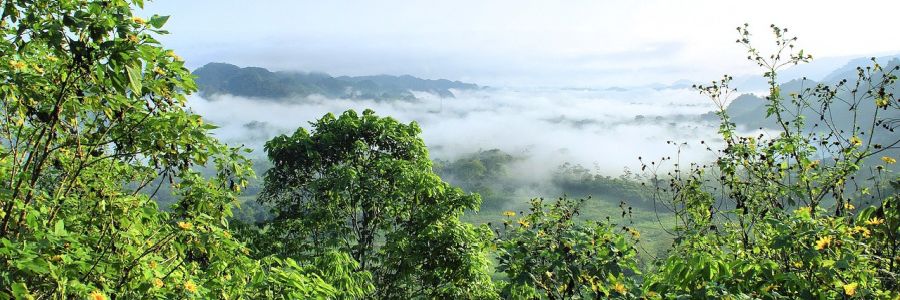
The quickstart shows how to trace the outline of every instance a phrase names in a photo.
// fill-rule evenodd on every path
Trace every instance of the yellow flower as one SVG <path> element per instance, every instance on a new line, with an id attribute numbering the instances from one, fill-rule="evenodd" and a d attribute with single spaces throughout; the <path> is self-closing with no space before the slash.
<path id="1" fill-rule="evenodd" d="M 512 211 L 508 210 L 502 213 L 502 215 L 508 217 L 512 217 L 516 216 L 516 213 Z"/>
<path id="2" fill-rule="evenodd" d="M 176 54 L 171 50 L 170 50 L 166 52 L 166 54 L 167 56 L 172 58 L 176 61 L 182 61 L 182 58 Z"/>
<path id="3" fill-rule="evenodd" d="M 885 156 L 881 158 L 881 160 L 888 164 L 895 164 L 897 160 L 891 157 Z"/>
<path id="4" fill-rule="evenodd" d="M 192 293 L 194 293 L 197 291 L 197 287 L 192 281 L 188 281 L 184 283 L 184 289 Z"/>
<path id="5" fill-rule="evenodd" d="M 134 35 L 128 35 L 127 38 L 127 40 L 133 43 L 137 43 L 138 41 L 138 37 Z"/>
<path id="6" fill-rule="evenodd" d="M 153 285 L 157 288 L 162 288 L 164 284 L 162 280 L 158 278 L 155 278 L 153 282 Z"/>
<path id="7" fill-rule="evenodd" d="M 137 24 L 142 25 L 146 23 L 146 21 L 140 17 L 134 16 L 136 17 L 132 17 L 132 21 Z"/>
<path id="8" fill-rule="evenodd" d="M 177 222 L 178 227 L 179 227 L 184 230 L 189 230 L 193 228 L 193 225 L 189 222 L 184 222 L 178 221 L 180 222 Z"/>
<path id="9" fill-rule="evenodd" d="M 793 265 L 795 268 L 799 268 L 803 267 L 803 262 L 801 261 L 797 261 L 793 263 Z"/>
<path id="10" fill-rule="evenodd" d="M 613 288 L 616 292 L 620 294 L 624 294 L 626 290 L 625 286 L 621 283 L 619 283 L 617 282 L 614 286 Z"/>
<path id="11" fill-rule="evenodd" d="M 798 208 L 794 211 L 795 215 L 799 216 L 803 216 L 807 217 L 811 216 L 811 207 L 806 206 Z"/>
<path id="12" fill-rule="evenodd" d="M 851 296 L 855 295 L 858 284 L 859 283 L 852 283 L 843 285 L 844 293 L 849 296 Z"/>
<path id="13" fill-rule="evenodd" d="M 857 147 L 861 145 L 862 145 L 862 140 L 856 136 L 852 136 L 849 141 L 852 146 Z"/>
<path id="14" fill-rule="evenodd" d="M 628 228 L 627 231 L 631 234 L 633 238 L 638 239 L 639 239 L 641 235 L 639 231 L 633 228 Z"/>
<path id="15" fill-rule="evenodd" d="M 9 62 L 12 68 L 16 70 L 20 70 L 25 68 L 26 64 L 23 62 L 15 60 L 10 60 Z"/>
<path id="16" fill-rule="evenodd" d="M 887 107 L 890 103 L 890 100 L 886 97 L 876 98 L 876 106 L 879 108 L 883 108 Z"/>
<path id="17" fill-rule="evenodd" d="M 92 300 L 106 300 L 106 298 L 101 292 L 97 291 L 94 291 L 89 294 L 89 299 Z"/>
<path id="18" fill-rule="evenodd" d="M 526 220 L 523 218 L 518 220 L 518 224 L 522 226 L 522 227 L 526 227 L 526 228 L 530 226 L 530 223 Z"/>
<path id="19" fill-rule="evenodd" d="M 865 224 L 874 226 L 877 225 L 884 223 L 884 219 L 881 219 L 877 217 L 874 217 L 870 219 L 866 221 L 865 220 Z"/>
<path id="20" fill-rule="evenodd" d="M 822 250 L 829 246 L 832 240 L 833 239 L 829 236 L 825 236 L 816 241 L 816 247 L 815 245 L 816 250 Z"/>
<path id="21" fill-rule="evenodd" d="M 854 210 L 855 208 L 856 207 L 849 202 L 847 202 L 844 204 L 844 208 L 848 210 Z"/>
<path id="22" fill-rule="evenodd" d="M 855 226 L 853 229 L 854 233 L 863 233 L 861 234 L 865 237 L 869 237 L 871 234 L 870 230 L 864 227 L 860 226 Z"/>
<path id="23" fill-rule="evenodd" d="M 811 161 L 807 166 L 807 169 L 813 169 L 818 167 L 820 163 L 820 160 L 813 160 L 815 161 Z"/>
<path id="24" fill-rule="evenodd" d="M 153 261 L 152 260 L 149 264 L 149 266 L 151 269 L 155 269 L 157 266 L 157 262 Z"/>

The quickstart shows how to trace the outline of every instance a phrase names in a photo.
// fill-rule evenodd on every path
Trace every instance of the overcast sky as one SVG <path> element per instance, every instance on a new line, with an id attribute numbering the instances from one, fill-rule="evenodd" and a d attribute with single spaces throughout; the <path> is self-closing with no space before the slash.
<path id="1" fill-rule="evenodd" d="M 817 57 L 863 56 L 900 53 L 896 22 L 900 1 L 667 1 L 663 0 L 601 1 L 454 0 L 450 1 L 394 0 L 368 1 L 332 0 L 303 1 L 290 0 L 157 0 L 147 4 L 143 15 L 158 14 L 173 16 L 165 28 L 173 33 L 162 38 L 163 43 L 185 58 L 192 69 L 209 62 L 228 62 L 243 66 L 260 66 L 276 70 L 324 71 L 334 75 L 406 74 L 427 78 L 444 78 L 498 86 L 632 86 L 657 82 L 668 83 L 681 79 L 705 81 L 717 78 L 723 73 L 740 74 L 755 71 L 754 66 L 744 60 L 744 49 L 733 42 L 737 37 L 735 26 L 748 22 L 758 43 L 764 45 L 771 40 L 767 31 L 770 23 L 785 26 L 801 38 L 797 44 Z"/>

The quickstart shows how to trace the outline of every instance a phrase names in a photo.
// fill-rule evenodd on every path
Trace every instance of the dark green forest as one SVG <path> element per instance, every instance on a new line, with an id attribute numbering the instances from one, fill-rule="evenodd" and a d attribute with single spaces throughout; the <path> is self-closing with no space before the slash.
<path id="1" fill-rule="evenodd" d="M 199 92 L 206 95 L 225 94 L 239 96 L 282 99 L 291 96 L 306 96 L 315 94 L 338 98 L 389 100 L 412 100 L 417 98 L 410 91 L 430 92 L 445 97 L 454 97 L 450 89 L 478 89 L 477 85 L 458 81 L 422 79 L 407 75 L 399 76 L 384 75 L 368 76 L 345 76 L 333 77 L 324 73 L 272 72 L 264 68 L 254 67 L 241 68 L 234 65 L 223 63 L 209 63 L 194 71 Z"/>
<path id="2" fill-rule="evenodd" d="M 212 132 L 217 128 L 187 108 L 191 93 L 243 93 L 248 96 L 279 96 L 333 93 L 338 97 L 407 98 L 412 90 L 446 92 L 475 85 L 392 76 L 334 77 L 325 74 L 285 73 L 220 64 L 207 65 L 192 75 L 179 55 L 160 43 L 168 16 L 138 16 L 143 0 L 0 0 L 0 118 L 0 299 L 750 299 L 900 299 L 900 179 L 894 174 L 898 143 L 897 61 L 872 61 L 819 82 L 801 80 L 780 84 L 779 71 L 811 60 L 786 29 L 773 25 L 767 29 L 775 38 L 774 53 L 762 53 L 754 45 L 748 24 L 737 28 L 737 40 L 769 85 L 766 95 L 738 95 L 729 76 L 692 88 L 715 103 L 721 149 L 709 146 L 713 162 L 679 160 L 681 145 L 672 141 L 672 155 L 656 160 L 641 158 L 636 169 L 614 177 L 575 163 L 562 163 L 544 183 L 525 183 L 560 197 L 531 196 L 512 166 L 523 157 L 493 148 L 446 159 L 432 159 L 417 122 L 406 123 L 370 110 L 328 114 L 264 143 L 265 161 L 248 159 L 250 150 L 218 141 Z M 766 129 L 748 136 L 748 128 Z"/>

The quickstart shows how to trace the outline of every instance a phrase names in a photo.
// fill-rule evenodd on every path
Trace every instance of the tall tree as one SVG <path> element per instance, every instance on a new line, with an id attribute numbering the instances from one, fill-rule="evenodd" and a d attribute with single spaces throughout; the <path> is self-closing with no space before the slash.
<path id="1" fill-rule="evenodd" d="M 312 133 L 300 127 L 292 136 L 279 136 L 266 143 L 265 149 L 274 166 L 266 173 L 264 189 L 259 201 L 274 207 L 275 218 L 270 231 L 278 242 L 273 251 L 284 256 L 300 258 L 316 257 L 334 248 L 349 253 L 359 264 L 359 271 L 371 273 L 375 279 L 376 296 L 382 298 L 397 298 L 413 296 L 463 298 L 486 298 L 495 297 L 489 274 L 485 252 L 491 231 L 460 222 L 459 218 L 465 210 L 476 210 L 481 200 L 477 195 L 467 195 L 443 181 L 435 174 L 418 126 L 414 123 L 403 124 L 389 117 L 381 118 L 368 109 L 360 115 L 351 110 L 337 117 L 329 113 L 312 124 Z"/>

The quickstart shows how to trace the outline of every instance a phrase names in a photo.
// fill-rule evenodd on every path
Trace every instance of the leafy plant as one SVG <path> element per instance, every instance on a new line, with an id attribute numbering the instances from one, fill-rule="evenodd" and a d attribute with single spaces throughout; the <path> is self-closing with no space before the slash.
<path id="1" fill-rule="evenodd" d="M 211 298 L 300 295 L 307 297 L 332 295 L 334 290 L 315 275 L 308 275 L 289 260 L 253 260 L 245 254 L 248 250 L 229 233 L 228 222 L 236 194 L 252 174 L 239 149 L 227 147 L 211 137 L 209 131 L 215 127 L 185 109 L 186 95 L 196 88 L 180 57 L 160 45 L 155 36 L 167 33 L 162 28 L 169 17 L 155 15 L 146 19 L 133 15 L 132 6 L 142 7 L 143 1 L 61 1 L 21 0 L 1 2 L 0 24 L 0 170 L 0 299 L 124 298 L 131 299 L 194 297 Z M 161 212 L 150 196 L 160 187 L 150 183 L 169 184 L 180 197 L 170 213 Z M 199 166 L 215 166 L 216 174 L 207 178 L 194 169 Z M 272 290 L 272 282 L 287 286 Z"/>
<path id="2" fill-rule="evenodd" d="M 594 221 L 579 222 L 574 219 L 579 213 L 579 206 L 583 200 L 560 199 L 551 203 L 544 203 L 544 199 L 532 199 L 530 211 L 520 216 L 511 211 L 505 212 L 507 218 L 497 240 L 499 271 L 504 273 L 509 279 L 502 288 L 504 298 L 525 299 L 635 298 L 639 292 L 633 280 L 638 273 L 635 259 L 636 251 L 628 237 L 615 231 L 612 224 Z M 633 238 L 639 238 L 640 233 L 634 229 L 625 227 Z"/>
<path id="3" fill-rule="evenodd" d="M 717 114 L 722 121 L 719 130 L 724 146 L 711 166 L 692 163 L 686 170 L 675 161 L 666 177 L 653 176 L 657 203 L 674 213 L 676 242 L 669 255 L 659 262 L 659 269 L 646 279 L 644 289 L 669 297 L 714 298 L 735 297 L 768 298 L 887 298 L 897 296 L 896 273 L 890 264 L 894 241 L 885 240 L 896 235 L 876 237 L 871 222 L 857 219 L 894 208 L 895 194 L 885 194 L 884 179 L 890 177 L 890 170 L 879 164 L 868 180 L 859 182 L 866 159 L 891 153 L 900 140 L 891 133 L 895 126 L 888 112 L 900 107 L 893 93 L 896 88 L 896 77 L 892 72 L 900 68 L 884 69 L 877 63 L 867 68 L 859 68 L 856 82 L 842 81 L 833 86 L 818 84 L 787 95 L 782 92 L 777 76 L 779 68 L 808 61 L 812 57 L 795 48 L 796 37 L 787 36 L 788 30 L 772 25 L 776 48 L 773 54 L 764 57 L 751 43 L 747 25 L 738 28 L 741 37 L 737 42 L 747 48 L 750 60 L 762 67 L 769 84 L 769 94 L 766 98 L 766 115 L 781 129 L 774 133 L 744 136 L 726 112 L 727 102 L 734 89 L 729 87 L 729 75 L 709 86 L 695 86 L 701 93 L 709 96 L 719 108 Z M 837 102 L 847 104 L 853 117 L 850 125 L 836 122 L 832 117 Z M 872 188 L 881 195 L 873 201 L 863 201 Z M 660 170 L 662 163 L 644 164 L 644 169 Z M 875 110 L 873 114 L 859 114 L 864 109 Z M 883 156 L 884 162 L 890 164 L 894 158 Z M 809 120 L 806 116 L 816 116 L 818 120 Z M 870 116 L 868 120 L 857 118 L 864 115 Z"/>
<path id="4" fill-rule="evenodd" d="M 391 118 L 381 118 L 368 109 L 360 115 L 350 109 L 339 116 L 328 114 L 312 124 L 313 132 L 300 128 L 291 136 L 278 136 L 266 143 L 265 148 L 274 167 L 266 173 L 261 203 L 274 206 L 274 220 L 266 230 L 274 243 L 257 249 L 268 249 L 281 256 L 302 259 L 316 258 L 329 251 L 348 252 L 359 265 L 356 272 L 369 272 L 374 280 L 374 297 L 393 298 L 421 296 L 432 298 L 482 298 L 494 296 L 485 255 L 491 231 L 460 222 L 459 217 L 464 211 L 477 209 L 480 201 L 477 195 L 468 195 L 444 182 L 434 173 L 425 145 L 419 136 L 420 130 L 416 124 L 402 124 Z"/>

